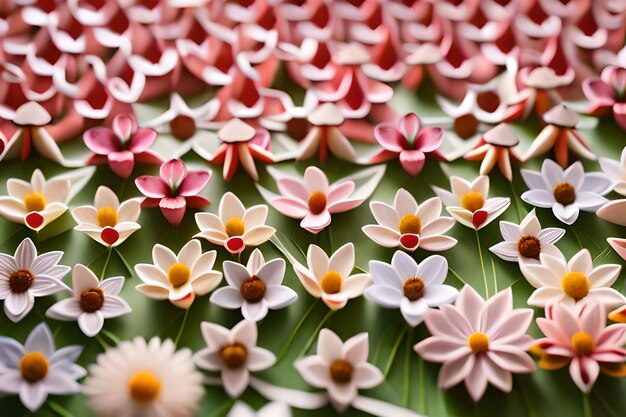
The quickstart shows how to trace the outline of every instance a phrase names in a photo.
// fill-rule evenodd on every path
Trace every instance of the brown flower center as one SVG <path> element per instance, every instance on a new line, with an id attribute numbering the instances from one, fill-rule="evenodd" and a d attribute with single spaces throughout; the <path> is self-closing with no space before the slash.
<path id="1" fill-rule="evenodd" d="M 588 356 L 592 354 L 594 350 L 595 344 L 593 337 L 584 331 L 581 330 L 572 335 L 571 341 L 574 352 L 577 356 Z"/>
<path id="2" fill-rule="evenodd" d="M 178 139 L 182 141 L 188 139 L 194 135 L 196 130 L 196 125 L 194 119 L 188 116 L 184 115 L 179 115 L 170 121 L 170 130 L 172 135 Z"/>
<path id="3" fill-rule="evenodd" d="M 333 362 L 330 367 L 330 374 L 333 381 L 339 384 L 344 384 L 348 383 L 352 380 L 353 370 L 351 363 L 342 359 L 340 359 Z"/>
<path id="4" fill-rule="evenodd" d="M 483 195 L 479 192 L 473 191 L 469 191 L 462 196 L 460 202 L 462 207 L 469 211 L 474 212 L 480 209 L 484 206 L 484 199 Z"/>
<path id="5" fill-rule="evenodd" d="M 25 196 L 23 201 L 25 208 L 26 212 L 38 212 L 44 210 L 46 206 L 46 200 L 43 194 L 39 193 L 30 193 Z"/>
<path id="6" fill-rule="evenodd" d="M 415 234 L 419 234 L 421 230 L 421 220 L 417 215 L 413 214 L 405 214 L 400 220 L 398 227 L 400 234 L 404 234 L 408 233 Z"/>
<path id="7" fill-rule="evenodd" d="M 23 379 L 30 383 L 34 383 L 40 381 L 47 375 L 49 366 L 48 362 L 44 355 L 38 352 L 29 352 L 23 356 L 20 362 L 20 371 Z"/>
<path id="8" fill-rule="evenodd" d="M 17 293 L 21 293 L 25 292 L 30 288 L 34 281 L 34 277 L 31 271 L 24 269 L 19 269 L 11 273 L 9 277 L 9 286 L 12 292 Z"/>
<path id="9" fill-rule="evenodd" d="M 225 226 L 225 231 L 228 237 L 238 236 L 242 236 L 244 234 L 245 226 L 243 220 L 237 217 L 233 217 L 228 220 Z"/>
<path id="10" fill-rule="evenodd" d="M 576 199 L 576 192 L 573 186 L 569 183 L 565 182 L 561 182 L 556 184 L 553 191 L 554 197 L 557 202 L 565 206 L 574 203 Z"/>
<path id="11" fill-rule="evenodd" d="M 425 285 L 423 281 L 418 277 L 411 277 L 404 281 L 403 288 L 403 292 L 405 297 L 411 301 L 415 301 L 423 297 L 425 289 Z"/>
<path id="12" fill-rule="evenodd" d="M 154 401 L 159 395 L 162 388 L 162 384 L 160 378 L 150 371 L 144 370 L 133 373 L 128 382 L 128 390 L 131 397 L 136 401 L 140 403 L 148 403 Z"/>
<path id="13" fill-rule="evenodd" d="M 100 309 L 104 303 L 105 297 L 104 292 L 99 288 L 93 288 L 84 291 L 81 295 L 80 301 L 80 305 L 83 310 L 88 313 L 94 312 Z"/>
<path id="14" fill-rule="evenodd" d="M 173 287 L 178 288 L 183 285 L 187 282 L 190 276 L 190 271 L 188 267 L 184 264 L 176 262 L 168 269 L 167 274 L 168 280 Z"/>
<path id="15" fill-rule="evenodd" d="M 247 352 L 246 347 L 238 343 L 230 344 L 221 349 L 221 355 L 223 363 L 230 369 L 238 369 L 242 367 L 245 363 L 247 359 Z"/>
<path id="16" fill-rule="evenodd" d="M 487 335 L 483 333 L 479 332 L 471 333 L 468 339 L 468 344 L 473 353 L 476 354 L 485 352 L 489 350 L 489 339 Z"/>
<path id="17" fill-rule="evenodd" d="M 314 191 L 310 196 L 308 200 L 308 206 L 311 213 L 315 214 L 319 214 L 323 212 L 326 207 L 327 197 L 325 193 L 320 191 Z"/>
<path id="18" fill-rule="evenodd" d="M 524 235 L 518 240 L 517 245 L 518 252 L 523 256 L 527 258 L 533 258 L 538 259 L 541 252 L 541 244 L 539 239 L 534 236 L 530 235 Z"/>
<path id="19" fill-rule="evenodd" d="M 258 302 L 262 300 L 265 294 L 266 290 L 266 286 L 263 280 L 254 275 L 244 281 L 240 288 L 241 295 L 245 300 L 249 302 L 254 303 Z"/>
<path id="20" fill-rule="evenodd" d="M 577 301 L 585 297 L 588 293 L 590 288 L 590 284 L 588 279 L 585 274 L 578 272 L 567 272 L 563 277 L 561 281 L 561 286 L 564 292 L 569 296 L 573 298 Z"/>
<path id="21" fill-rule="evenodd" d="M 320 282 L 320 286 L 323 291 L 328 294 L 335 294 L 340 292 L 342 286 L 343 280 L 342 276 L 336 271 L 329 271 L 325 273 Z"/>
<path id="22" fill-rule="evenodd" d="M 98 224 L 101 228 L 108 227 L 106 226 L 113 228 L 117 225 L 118 221 L 118 212 L 112 207 L 108 206 L 104 206 L 99 208 L 97 212 L 97 220 Z"/>
<path id="23" fill-rule="evenodd" d="M 454 120 L 454 129 L 457 134 L 463 139 L 467 139 L 471 137 L 476 134 L 478 127 L 479 121 L 471 114 L 466 114 L 459 117 Z"/>

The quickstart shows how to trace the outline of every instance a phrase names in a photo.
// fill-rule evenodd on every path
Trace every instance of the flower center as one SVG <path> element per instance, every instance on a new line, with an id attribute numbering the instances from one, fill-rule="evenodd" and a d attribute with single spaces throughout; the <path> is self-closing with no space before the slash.
<path id="1" fill-rule="evenodd" d="M 479 192 L 473 191 L 464 194 L 461 198 L 460 202 L 462 207 L 472 212 L 474 212 L 482 208 L 484 204 L 484 199 L 483 195 Z"/>
<path id="2" fill-rule="evenodd" d="M 258 302 L 262 300 L 264 296 L 266 291 L 266 287 L 265 283 L 261 279 L 254 275 L 244 281 L 240 288 L 241 295 L 245 300 L 249 302 L 254 303 Z"/>
<path id="3" fill-rule="evenodd" d="M 473 353 L 476 354 L 482 353 L 488 351 L 489 347 L 489 339 L 487 335 L 481 332 L 476 332 L 471 334 L 468 338 L 468 344 Z"/>
<path id="4" fill-rule="evenodd" d="M 190 271 L 188 267 L 184 264 L 176 262 L 170 267 L 167 272 L 168 281 L 170 282 L 173 287 L 177 288 L 185 284 L 188 280 L 190 276 Z"/>
<path id="5" fill-rule="evenodd" d="M 48 362 L 44 355 L 38 352 L 29 352 L 23 356 L 20 362 L 20 371 L 23 379 L 30 383 L 34 383 L 40 381 L 47 375 L 49 366 Z"/>
<path id="6" fill-rule="evenodd" d="M 411 301 L 415 301 L 423 297 L 425 289 L 425 285 L 423 281 L 418 277 L 411 277 L 404 281 L 403 288 L 403 292 L 405 297 Z"/>
<path id="7" fill-rule="evenodd" d="M 353 369 L 352 365 L 347 360 L 340 359 L 333 362 L 330 367 L 330 374 L 333 381 L 339 384 L 344 384 L 349 383 L 352 379 Z"/>
<path id="8" fill-rule="evenodd" d="M 243 220 L 237 217 L 233 217 L 228 220 L 225 226 L 225 231 L 228 237 L 238 236 L 242 236 L 244 232 L 244 224 Z"/>
<path id="9" fill-rule="evenodd" d="M 336 271 L 329 271 L 325 273 L 320 282 L 320 286 L 323 291 L 328 294 L 334 294 L 338 293 L 341 289 L 343 280 L 342 276 Z"/>
<path id="10" fill-rule="evenodd" d="M 563 277 L 561 283 L 562 288 L 565 293 L 569 296 L 573 298 L 577 301 L 585 297 L 588 293 L 590 288 L 590 284 L 588 279 L 585 274 L 578 272 L 567 272 Z"/>
<path id="11" fill-rule="evenodd" d="M 556 184 L 553 191 L 554 197 L 557 202 L 565 206 L 574 203 L 576 199 L 576 192 L 573 186 L 569 183 L 565 182 L 561 182 Z"/>
<path id="12" fill-rule="evenodd" d="M 98 224 L 101 228 L 108 227 L 106 226 L 113 228 L 117 225 L 118 221 L 118 212 L 112 207 L 108 206 L 104 206 L 99 208 L 97 212 L 97 220 Z"/>
<path id="13" fill-rule="evenodd" d="M 25 269 L 19 269 L 19 270 L 12 272 L 9 277 L 9 286 L 12 292 L 17 293 L 22 293 L 27 291 L 31 286 L 34 280 L 34 276 L 29 270 Z"/>
<path id="14" fill-rule="evenodd" d="M 93 288 L 84 291 L 81 295 L 80 301 L 80 305 L 83 310 L 88 313 L 94 312 L 100 309 L 104 303 L 105 297 L 104 293 L 101 288 Z"/>
<path id="15" fill-rule="evenodd" d="M 459 117 L 454 120 L 454 129 L 457 134 L 463 139 L 467 139 L 471 137 L 476 134 L 478 127 L 478 120 L 471 114 L 466 114 Z"/>
<path id="16" fill-rule="evenodd" d="M 30 193 L 25 196 L 23 201 L 25 208 L 27 212 L 36 212 L 44 210 L 46 206 L 46 200 L 42 193 Z"/>
<path id="17" fill-rule="evenodd" d="M 541 244 L 539 239 L 534 236 L 530 235 L 524 235 L 518 240 L 517 245 L 518 252 L 523 256 L 527 258 L 533 258 L 538 259 L 541 252 Z"/>
<path id="18" fill-rule="evenodd" d="M 577 356 L 588 356 L 592 354 L 594 350 L 595 343 L 591 335 L 584 331 L 580 330 L 574 334 L 571 339 L 572 346 L 574 351 Z"/>
<path id="19" fill-rule="evenodd" d="M 144 370 L 135 372 L 128 381 L 128 389 L 131 397 L 136 401 L 142 403 L 146 403 L 154 401 L 159 395 L 162 388 L 162 384 L 160 378 L 150 371 Z"/>
<path id="20" fill-rule="evenodd" d="M 195 134 L 196 129 L 196 125 L 194 119 L 188 116 L 184 115 L 179 115 L 170 121 L 170 128 L 171 134 L 175 137 L 180 140 L 184 140 L 188 139 Z"/>
<path id="21" fill-rule="evenodd" d="M 227 367 L 231 369 L 238 369 L 242 367 L 246 361 L 247 357 L 247 352 L 246 347 L 238 343 L 233 343 L 233 344 L 225 346 L 221 351 L 222 360 Z"/>
<path id="22" fill-rule="evenodd" d="M 320 191 L 314 191 L 310 196 L 308 202 L 308 206 L 311 213 L 315 214 L 319 214 L 323 212 L 326 207 L 327 197 L 325 193 Z"/>
<path id="23" fill-rule="evenodd" d="M 398 227 L 400 234 L 404 234 L 408 233 L 415 234 L 419 234 L 421 230 L 421 220 L 417 215 L 413 214 L 408 214 L 403 216 L 400 220 Z"/>

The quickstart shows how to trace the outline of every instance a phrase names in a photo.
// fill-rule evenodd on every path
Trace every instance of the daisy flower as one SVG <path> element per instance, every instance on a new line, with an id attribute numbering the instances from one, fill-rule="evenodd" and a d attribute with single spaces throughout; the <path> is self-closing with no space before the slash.
<path id="1" fill-rule="evenodd" d="M 74 229 L 84 233 L 102 245 L 114 247 L 122 243 L 133 233 L 141 228 L 137 221 L 140 214 L 140 199 L 130 199 L 121 203 L 115 193 L 109 188 L 105 186 L 100 186 L 96 192 L 93 206 L 87 205 L 78 207 L 71 210 L 72 217 L 78 224 Z"/>
<path id="2" fill-rule="evenodd" d="M 61 280 L 70 270 L 69 266 L 57 265 L 63 255 L 62 251 L 56 251 L 37 255 L 37 250 L 31 239 L 27 238 L 21 242 L 13 256 L 0 253 L 0 299 L 4 300 L 4 312 L 11 321 L 18 322 L 32 310 L 35 302 L 35 298 L 49 295 L 66 290 L 71 290 Z"/>
<path id="3" fill-rule="evenodd" d="M 203 253 L 199 240 L 193 239 L 183 246 L 178 255 L 165 246 L 158 244 L 153 247 L 152 254 L 153 264 L 139 264 L 134 266 L 136 272 L 143 283 L 136 286 L 137 290 L 148 297 L 159 300 L 169 300 L 173 304 L 180 308 L 186 309 L 190 307 L 196 296 L 206 295 L 219 285 L 222 275 L 219 271 L 213 270 L 217 254 L 215 250 Z"/>
<path id="4" fill-rule="evenodd" d="M 261 204 L 246 209 L 238 197 L 230 191 L 223 195 L 218 208 L 218 215 L 204 212 L 196 213 L 195 220 L 201 232 L 193 236 L 203 238 L 214 244 L 224 246 L 230 253 L 237 254 L 241 252 L 248 246 L 256 246 L 262 244 L 273 236 L 276 230 L 272 227 L 265 225 L 268 213 L 268 206 Z"/>
<path id="5" fill-rule="evenodd" d="M 450 178 L 452 192 L 433 186 L 433 190 L 439 196 L 446 208 L 453 218 L 465 226 L 479 230 L 484 227 L 503 213 L 510 206 L 510 199 L 499 197 L 488 198 L 489 188 L 489 176 L 481 175 L 470 183 L 462 178 L 454 176 Z"/>
<path id="6" fill-rule="evenodd" d="M 458 294 L 456 289 L 448 285 L 443 284 L 447 274 L 448 266 L 447 260 L 438 254 L 426 258 L 419 264 L 410 256 L 404 252 L 398 250 L 393 256 L 391 264 L 378 261 L 369 261 L 369 268 L 374 284 L 366 289 L 364 294 L 366 298 L 384 307 L 399 309 L 407 322 L 413 328 L 423 321 L 424 315 L 429 308 L 437 307 L 454 302 Z"/>
<path id="7" fill-rule="evenodd" d="M 557 257 L 546 254 L 540 254 L 540 264 L 521 264 L 521 270 L 524 276 L 533 287 L 537 288 L 527 301 L 530 306 L 544 307 L 553 303 L 561 303 L 571 309 L 580 308 L 583 304 L 593 301 L 601 304 L 607 308 L 615 308 L 626 302 L 626 298 L 616 290 L 610 287 L 617 279 L 621 270 L 621 266 L 616 264 L 607 264 L 593 267 L 591 255 L 587 249 L 582 249 L 567 262 L 564 257 Z"/>
<path id="8" fill-rule="evenodd" d="M 42 322 L 33 329 L 23 345 L 10 337 L 0 336 L 0 392 L 11 394 L 18 394 L 23 405 L 32 412 L 37 411 L 45 402 L 49 394 L 56 395 L 68 395 L 80 393 L 80 385 L 76 380 L 86 375 L 85 369 L 75 363 L 82 351 L 82 346 L 72 345 L 56 350 L 52 334 L 47 324 Z"/>
<path id="9" fill-rule="evenodd" d="M 440 216 L 442 207 L 441 200 L 437 197 L 431 198 L 418 205 L 414 197 L 406 190 L 401 188 L 397 191 L 392 205 L 377 201 L 370 202 L 370 209 L 378 224 L 362 226 L 363 232 L 371 239 L 378 244 L 385 247 L 401 247 L 406 250 L 413 251 L 419 247 L 431 251 L 440 251 L 449 249 L 456 245 L 457 240 L 444 234 L 454 226 L 453 218 Z"/>
<path id="10" fill-rule="evenodd" d="M 177 351 L 174 343 L 170 340 L 161 341 L 157 336 L 147 341 L 141 337 L 137 337 L 132 341 L 121 341 L 117 347 L 108 349 L 97 357 L 97 362 L 89 367 L 89 374 L 82 386 L 82 392 L 87 398 L 87 403 L 90 409 L 100 417 L 132 416 L 137 417 L 162 416 L 191 417 L 197 414 L 200 401 L 204 394 L 202 374 L 196 370 L 192 360 L 192 352 L 186 348 Z"/>
<path id="11" fill-rule="evenodd" d="M 250 378 L 250 372 L 257 372 L 270 368 L 276 361 L 276 357 L 272 352 L 256 346 L 257 340 L 257 328 L 256 323 L 244 319 L 230 330 L 217 324 L 206 322 L 201 322 L 201 332 L 207 346 L 194 355 L 194 361 L 197 367 L 210 371 L 221 371 L 221 377 L 226 393 L 232 398 L 237 398 L 244 392 L 248 385 Z"/>
<path id="12" fill-rule="evenodd" d="M 425 323 L 432 336 L 415 345 L 416 352 L 426 360 L 443 363 L 439 376 L 438 384 L 441 389 L 447 389 L 463 381 L 472 399 L 477 402 L 483 396 L 489 382 L 505 393 L 512 390 L 512 373 L 532 373 L 536 368 L 532 359 L 526 352 L 532 345 L 533 339 L 526 334 L 534 313 L 531 309 L 513 309 L 511 288 L 501 291 L 486 301 L 470 286 L 464 285 L 454 305 L 444 305 L 439 309 L 429 309 L 425 317 Z"/>
<path id="13" fill-rule="evenodd" d="M 93 272 L 81 264 L 77 264 L 73 269 L 72 280 L 73 297 L 59 301 L 47 310 L 46 316 L 57 320 L 68 321 L 77 321 L 82 332 L 89 337 L 97 335 L 103 327 L 104 319 L 118 317 L 129 313 L 133 310 L 124 299 L 119 296 L 124 284 L 124 277 L 114 277 L 106 279 L 100 282 Z"/>
<path id="14" fill-rule="evenodd" d="M 530 190 L 523 193 L 521 197 L 526 203 L 543 208 L 551 208 L 555 216 L 561 221 L 569 225 L 573 224 L 577 220 L 580 210 L 595 212 L 608 200 L 602 196 L 612 190 L 613 184 L 603 173 L 585 173 L 581 162 L 577 161 L 564 170 L 554 161 L 547 159 L 543 162 L 541 173 L 523 169 L 521 173 Z"/>
<path id="15" fill-rule="evenodd" d="M 254 322 L 262 320 L 267 314 L 269 309 L 281 309 L 296 301 L 297 293 L 289 287 L 281 285 L 285 274 L 285 261 L 281 259 L 274 259 L 266 263 L 260 249 L 255 249 L 251 254 L 246 266 L 230 261 L 224 261 L 223 266 L 224 276 L 229 285 L 218 289 L 211 295 L 210 302 L 226 309 L 240 309 L 244 318 Z"/>
<path id="16" fill-rule="evenodd" d="M 620 161 L 618 161 L 608 158 L 603 157 L 599 158 L 599 163 L 601 168 L 604 172 L 613 182 L 613 190 L 622 195 L 626 196 L 626 147 L 624 147 L 621 154 Z"/>
<path id="17" fill-rule="evenodd" d="M 353 243 L 347 243 L 334 252 L 330 258 L 319 246 L 310 245 L 307 252 L 307 260 L 308 268 L 297 262 L 293 264 L 294 271 L 307 291 L 315 298 L 320 298 L 332 310 L 337 310 L 342 308 L 347 304 L 348 300 L 360 296 L 371 281 L 370 275 L 364 273 L 351 275 L 355 262 L 355 252 Z"/>
<path id="18" fill-rule="evenodd" d="M 533 209 L 522 221 L 519 225 L 505 221 L 500 222 L 500 231 L 504 240 L 491 247 L 489 250 L 505 261 L 516 262 L 526 262 L 535 264 L 540 262 L 539 257 L 542 254 L 547 254 L 556 257 L 563 257 L 562 253 L 554 244 L 564 236 L 565 230 L 558 228 L 548 228 L 542 229 L 539 221 Z"/>
<path id="19" fill-rule="evenodd" d="M 291 417 L 292 415 L 290 408 L 286 404 L 278 402 L 273 402 L 269 403 L 257 411 L 246 404 L 242 402 L 237 402 L 231 409 L 227 416 L 228 417 Z"/>
<path id="20" fill-rule="evenodd" d="M 332 404 L 339 412 L 343 412 L 356 398 L 358 394 L 358 389 L 370 389 L 383 382 L 383 374 L 378 368 L 367 362 L 369 346 L 367 333 L 361 333 L 349 339 L 344 343 L 335 333 L 328 329 L 322 329 L 319 334 L 317 346 L 317 354 L 297 360 L 294 365 L 304 380 L 314 387 L 327 389 Z"/>

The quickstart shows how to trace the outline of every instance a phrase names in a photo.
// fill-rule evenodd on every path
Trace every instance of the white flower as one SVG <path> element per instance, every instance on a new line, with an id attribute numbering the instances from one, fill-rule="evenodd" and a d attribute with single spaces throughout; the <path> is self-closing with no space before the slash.
<path id="1" fill-rule="evenodd" d="M 70 288 L 60 280 L 71 270 L 68 266 L 57 265 L 64 253 L 59 251 L 49 252 L 38 256 L 36 247 L 30 239 L 26 238 L 21 242 L 13 256 L 0 253 L 0 299 L 4 300 L 4 312 L 12 322 L 18 322 L 32 310 L 35 302 L 35 297 L 47 296 Z"/>
<path id="2" fill-rule="evenodd" d="M 127 302 L 119 296 L 124 284 L 124 277 L 114 277 L 106 279 L 100 282 L 93 272 L 81 264 L 77 264 L 73 269 L 72 278 L 73 297 L 59 301 L 47 310 L 46 316 L 57 320 L 70 321 L 77 320 L 81 330 L 85 335 L 92 337 L 99 333 L 103 326 L 105 319 L 117 317 L 128 314 L 132 311 Z"/>
<path id="3" fill-rule="evenodd" d="M 558 228 L 548 228 L 542 229 L 539 221 L 533 209 L 522 221 L 519 225 L 505 221 L 500 221 L 500 228 L 501 234 L 504 240 L 491 247 L 489 250 L 505 261 L 518 262 L 540 263 L 539 258 L 540 254 L 546 254 L 558 257 L 563 257 L 562 253 L 554 244 L 565 235 L 565 230 Z"/>
<path id="4" fill-rule="evenodd" d="M 582 307 L 586 303 L 594 301 L 604 305 L 608 311 L 622 305 L 626 302 L 626 298 L 616 290 L 610 287 L 617 279 L 621 270 L 621 266 L 616 264 L 607 264 L 593 267 L 591 255 L 587 249 L 583 249 L 567 262 L 563 257 L 556 257 L 545 254 L 540 255 L 541 264 L 521 264 L 521 270 L 524 276 L 533 287 L 537 288 L 527 301 L 530 306 L 544 307 L 553 303 L 560 303 L 571 309 Z"/>
<path id="5" fill-rule="evenodd" d="M 97 189 L 94 201 L 94 206 L 86 205 L 72 209 L 71 213 L 74 219 L 78 224 L 74 229 L 84 233 L 104 246 L 110 246 L 114 247 L 122 243 L 133 233 L 142 227 L 137 223 L 140 213 L 140 199 L 129 199 L 120 204 L 119 199 L 113 191 L 105 186 L 101 186 Z"/>
<path id="6" fill-rule="evenodd" d="M 176 345 L 170 340 L 162 341 L 156 336 L 148 342 L 141 337 L 137 337 L 132 341 L 122 341 L 118 346 L 98 355 L 97 362 L 89 367 L 89 374 L 82 386 L 89 408 L 101 417 L 143 417 L 164 416 L 191 417 L 197 414 L 200 401 L 204 393 L 202 382 L 202 374 L 195 369 L 192 359 L 192 352 L 186 348 L 176 351 Z"/>
<path id="7" fill-rule="evenodd" d="M 256 346 L 257 340 L 257 328 L 256 323 L 244 319 L 230 330 L 217 324 L 206 322 L 201 322 L 201 332 L 208 347 L 201 350 L 194 355 L 194 361 L 197 367 L 211 371 L 220 371 L 224 389 L 231 398 L 237 398 L 244 392 L 248 385 L 250 377 L 250 372 L 256 372 L 270 368 L 276 361 L 276 357 L 272 352 Z"/>
<path id="8" fill-rule="evenodd" d="M 394 255 L 390 264 L 378 261 L 369 261 L 370 272 L 375 284 L 365 289 L 365 297 L 384 307 L 400 309 L 403 316 L 410 326 L 415 327 L 423 321 L 424 315 L 429 308 L 436 307 L 454 302 L 458 294 L 458 290 L 448 285 L 443 284 L 447 274 L 448 266 L 447 260 L 438 254 L 426 258 L 418 265 L 412 257 L 398 250 Z"/>
<path id="9" fill-rule="evenodd" d="M 269 403 L 257 411 L 246 404 L 238 401 L 231 409 L 227 417 L 291 417 L 292 415 L 290 408 L 286 404 L 278 402 L 273 402 Z"/>
<path id="10" fill-rule="evenodd" d="M 503 213 L 508 207 L 510 203 L 510 199 L 500 197 L 488 198 L 489 188 L 489 176 L 480 175 L 471 183 L 459 177 L 453 176 L 450 179 L 452 192 L 433 186 L 433 190 L 441 199 L 447 210 L 457 221 L 466 226 L 478 230 L 484 227 Z"/>
<path id="11" fill-rule="evenodd" d="M 530 190 L 523 193 L 521 197 L 524 201 L 537 207 L 546 208 L 551 208 L 555 216 L 561 221 L 569 225 L 573 224 L 577 220 L 580 210 L 595 212 L 608 200 L 602 196 L 611 190 L 613 183 L 602 173 L 585 173 L 581 162 L 579 161 L 569 166 L 565 171 L 554 161 L 547 159 L 543 163 L 541 173 L 522 169 L 522 175 Z"/>
<path id="12" fill-rule="evenodd" d="M 418 205 L 414 197 L 406 189 L 399 189 L 395 196 L 393 206 L 377 201 L 370 202 L 370 209 L 379 225 L 367 225 L 362 228 L 363 232 L 371 239 L 378 244 L 385 247 L 401 247 L 406 250 L 413 251 L 419 247 L 429 251 L 440 251 L 449 249 L 458 243 L 456 239 L 444 235 L 454 224 L 454 220 L 449 217 L 440 216 L 442 207 L 441 199 L 437 197 L 431 198 Z"/>
<path id="13" fill-rule="evenodd" d="M 189 308 L 197 296 L 206 295 L 220 284 L 222 273 L 213 269 L 214 264 L 217 256 L 216 251 L 210 251 L 203 254 L 200 242 L 194 239 L 183 246 L 178 255 L 165 246 L 158 244 L 153 247 L 152 256 L 154 264 L 137 264 L 134 269 L 143 283 L 136 286 L 137 290 L 150 298 L 161 300 L 169 299 L 173 304 L 181 308 Z"/>
<path id="14" fill-rule="evenodd" d="M 603 157 L 599 158 L 599 162 L 600 166 L 604 172 L 610 179 L 614 181 L 614 185 L 613 190 L 622 195 L 626 196 L 626 146 L 622 151 L 620 160 L 619 162 L 612 159 Z"/>
<path id="15" fill-rule="evenodd" d="M 281 309 L 296 301 L 297 293 L 289 287 L 281 285 L 285 274 L 285 261 L 281 259 L 274 259 L 266 263 L 260 249 L 255 249 L 250 256 L 246 266 L 230 261 L 224 261 L 223 266 L 224 276 L 229 285 L 218 289 L 211 295 L 210 302 L 227 309 L 241 309 L 244 318 L 256 322 L 262 320 L 267 314 L 269 309 Z"/>
<path id="16" fill-rule="evenodd" d="M 265 224 L 268 213 L 268 206 L 261 204 L 246 209 L 237 196 L 231 192 L 227 192 L 221 199 L 218 211 L 220 216 L 210 213 L 202 212 L 195 215 L 196 222 L 201 232 L 193 236 L 206 239 L 212 243 L 225 247 L 230 253 L 237 254 L 241 252 L 248 246 L 257 246 L 271 238 L 275 234 L 275 229 Z"/>
<path id="17" fill-rule="evenodd" d="M 30 333 L 24 345 L 11 338 L 0 336 L 0 392 L 15 394 L 19 394 L 22 404 L 32 412 L 38 410 L 47 399 L 48 394 L 59 395 L 68 395 L 80 392 L 80 385 L 75 381 L 86 374 L 85 369 L 75 363 L 82 351 L 82 346 L 72 345 L 56 350 L 52 334 L 46 323 L 40 323 Z"/>
<path id="18" fill-rule="evenodd" d="M 313 297 L 321 298 L 328 307 L 333 310 L 341 309 L 346 305 L 348 300 L 360 296 L 371 281 L 369 274 L 360 274 L 350 275 L 355 265 L 355 252 L 353 243 L 347 243 L 341 247 L 329 258 L 321 248 L 315 245 L 310 245 L 307 254 L 308 269 L 296 261 L 293 265 L 296 274 L 305 288 Z"/>
<path id="19" fill-rule="evenodd" d="M 335 333 L 328 329 L 322 329 L 319 335 L 317 347 L 317 354 L 300 359 L 294 365 L 306 382 L 315 387 L 327 389 L 332 404 L 340 412 L 344 411 L 356 398 L 359 388 L 364 389 L 372 388 L 383 382 L 383 373 L 373 365 L 367 362 L 369 347 L 367 333 L 361 333 L 349 339 L 344 343 Z"/>

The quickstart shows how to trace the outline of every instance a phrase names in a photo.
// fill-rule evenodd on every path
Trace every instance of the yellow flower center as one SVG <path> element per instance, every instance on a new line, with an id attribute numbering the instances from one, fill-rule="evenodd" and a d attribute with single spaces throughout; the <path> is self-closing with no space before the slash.
<path id="1" fill-rule="evenodd" d="M 256 276 L 252 276 L 245 280 L 241 286 L 240 289 L 241 294 L 244 299 L 249 302 L 254 303 L 258 302 L 262 300 L 265 294 L 266 290 L 266 285 L 261 279 Z"/>
<path id="2" fill-rule="evenodd" d="M 150 371 L 144 370 L 135 372 L 128 381 L 128 388 L 130 396 L 136 401 L 142 403 L 146 403 L 154 401 L 159 395 L 162 388 L 162 384 L 160 378 Z"/>
<path id="3" fill-rule="evenodd" d="M 574 352 L 577 356 L 588 356 L 592 354 L 594 350 L 595 343 L 591 335 L 586 332 L 581 330 L 577 332 L 572 336 L 571 341 Z"/>
<path id="4" fill-rule="evenodd" d="M 462 207 L 472 212 L 474 212 L 482 208 L 484 204 L 484 199 L 483 195 L 479 192 L 473 191 L 464 194 L 461 198 L 460 202 Z"/>
<path id="5" fill-rule="evenodd" d="M 343 280 L 342 276 L 336 271 L 329 271 L 325 273 L 320 282 L 320 286 L 323 291 L 328 294 L 334 294 L 338 293 L 341 289 Z"/>
<path id="6" fill-rule="evenodd" d="M 17 293 L 22 293 L 26 291 L 30 288 L 34 281 L 34 277 L 31 271 L 24 269 L 19 269 L 12 272 L 9 277 L 9 286 L 12 292 Z"/>
<path id="7" fill-rule="evenodd" d="M 46 206 L 46 200 L 42 193 L 30 193 L 25 196 L 23 201 L 25 208 L 27 212 L 36 212 L 44 210 Z"/>
<path id="8" fill-rule="evenodd" d="M 231 369 L 238 369 L 242 367 L 246 361 L 247 357 L 247 352 L 246 347 L 238 343 L 235 343 L 230 345 L 226 346 L 221 350 L 221 354 L 222 360 L 227 367 Z"/>
<path id="9" fill-rule="evenodd" d="M 518 240 L 517 245 L 518 252 L 523 256 L 527 258 L 533 258 L 538 259 L 541 252 L 541 244 L 538 238 L 534 236 L 530 235 L 524 235 Z"/>
<path id="10" fill-rule="evenodd" d="M 308 206 L 311 213 L 315 214 L 319 214 L 323 212 L 326 207 L 327 202 L 327 198 L 326 194 L 320 191 L 316 191 L 311 194 L 308 201 Z"/>
<path id="11" fill-rule="evenodd" d="M 20 371 L 23 379 L 30 383 L 34 383 L 40 381 L 47 375 L 49 366 L 47 359 L 40 352 L 29 352 L 23 356 L 20 362 Z"/>
<path id="12" fill-rule="evenodd" d="M 225 231 L 228 237 L 238 236 L 242 236 L 244 232 L 244 223 L 242 219 L 234 217 L 228 220 L 225 226 Z"/>
<path id="13" fill-rule="evenodd" d="M 340 359 L 333 362 L 330 367 L 330 371 L 331 379 L 335 382 L 339 384 L 345 384 L 350 382 L 352 378 L 353 370 L 351 363 L 342 359 Z"/>
<path id="14" fill-rule="evenodd" d="M 104 206 L 97 210 L 97 219 L 98 225 L 102 228 L 107 227 L 107 226 L 112 228 L 116 226 L 118 222 L 118 212 L 113 208 L 109 206 Z"/>
<path id="15" fill-rule="evenodd" d="M 99 288 L 93 288 L 84 291 L 81 295 L 80 301 L 80 305 L 83 311 L 90 313 L 94 312 L 100 309 L 104 303 L 105 297 L 104 292 Z"/>
<path id="16" fill-rule="evenodd" d="M 421 220 L 417 215 L 413 214 L 408 214 L 403 216 L 400 220 L 398 227 L 400 234 L 404 234 L 408 233 L 415 234 L 419 234 L 421 230 Z"/>
<path id="17" fill-rule="evenodd" d="M 553 193 L 555 200 L 559 203 L 565 206 L 574 203 L 576 199 L 576 193 L 574 187 L 570 183 L 564 182 L 555 184 L 557 185 L 554 188 Z"/>
<path id="18" fill-rule="evenodd" d="M 590 283 L 585 274 L 578 272 L 567 272 L 563 277 L 561 283 L 562 288 L 565 293 L 569 296 L 573 298 L 577 301 L 583 298 L 588 294 L 590 287 Z"/>
<path id="19" fill-rule="evenodd" d="M 418 277 L 411 277 L 404 281 L 403 288 L 403 292 L 405 297 L 406 297 L 411 301 L 415 301 L 423 297 L 425 289 L 425 285 L 423 281 Z"/>
<path id="20" fill-rule="evenodd" d="M 176 262 L 168 269 L 167 274 L 168 280 L 173 287 L 177 288 L 185 284 L 188 280 L 190 276 L 190 271 L 188 267 L 184 264 Z"/>
<path id="21" fill-rule="evenodd" d="M 489 339 L 487 335 L 481 332 L 476 332 L 471 334 L 468 338 L 468 344 L 473 353 L 476 354 L 482 353 L 488 351 L 489 347 Z"/>

